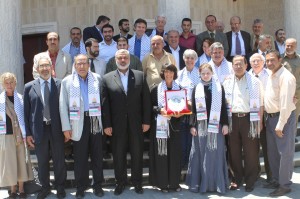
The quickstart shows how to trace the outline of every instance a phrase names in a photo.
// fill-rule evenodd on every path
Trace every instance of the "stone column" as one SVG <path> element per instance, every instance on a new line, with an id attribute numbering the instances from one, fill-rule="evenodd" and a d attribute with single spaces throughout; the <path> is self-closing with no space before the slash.
<path id="1" fill-rule="evenodd" d="M 23 93 L 24 82 L 23 61 L 22 43 L 21 24 L 21 0 L 0 0 L 0 25 L 1 29 L 0 34 L 1 35 L 0 40 L 0 55 L 1 59 L 0 64 L 0 75 L 4 72 L 10 72 L 14 73 L 17 77 L 17 88 L 18 92 Z"/>
<path id="2" fill-rule="evenodd" d="M 300 50 L 300 27 L 299 23 L 300 13 L 299 14 L 300 6 L 300 1 L 290 0 L 284 0 L 284 21 L 286 36 L 287 38 L 292 37 L 296 39 L 297 41 L 297 51 L 299 54 Z"/>
<path id="3" fill-rule="evenodd" d="M 158 0 L 158 15 L 163 15 L 167 17 L 167 21 L 166 25 L 165 30 L 175 29 L 179 31 L 180 32 L 182 31 L 181 26 L 181 20 L 186 17 L 190 17 L 190 0 Z"/>

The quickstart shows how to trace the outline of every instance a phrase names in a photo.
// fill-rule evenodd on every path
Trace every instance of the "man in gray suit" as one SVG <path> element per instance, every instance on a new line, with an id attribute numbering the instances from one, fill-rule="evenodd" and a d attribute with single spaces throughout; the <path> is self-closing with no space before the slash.
<path id="1" fill-rule="evenodd" d="M 37 62 L 36 68 L 39 75 L 39 78 L 26 84 L 24 90 L 24 114 L 27 142 L 30 147 L 34 146 L 38 162 L 38 175 L 42 188 L 36 197 L 39 199 L 45 199 L 50 193 L 49 164 L 51 154 L 53 163 L 55 179 L 55 183 L 57 190 L 57 198 L 64 198 L 66 194 L 64 189 L 64 185 L 66 177 L 66 170 L 64 158 L 64 137 L 62 131 L 59 110 L 60 81 L 51 77 L 51 68 L 52 64 L 50 58 L 47 56 L 40 56 Z"/>
<path id="2" fill-rule="evenodd" d="M 115 56 L 118 69 L 109 73 L 104 76 L 102 93 L 103 101 L 102 107 L 103 113 L 103 126 L 105 134 L 112 137 L 112 151 L 113 155 L 115 176 L 117 185 L 114 194 L 119 195 L 124 191 L 127 179 L 126 157 L 127 153 L 127 149 L 129 146 L 131 157 L 131 168 L 132 170 L 131 181 L 135 188 L 135 192 L 139 194 L 143 194 L 143 189 L 141 185 L 142 181 L 143 155 L 143 133 L 149 130 L 151 118 L 151 102 L 149 89 L 145 78 L 143 72 L 135 70 L 129 69 L 130 61 L 130 55 L 128 50 L 122 49 L 117 51 Z"/>
<path id="3" fill-rule="evenodd" d="M 219 42 L 223 45 L 224 49 L 224 56 L 226 57 L 229 51 L 229 48 L 226 34 L 218 31 L 216 31 L 216 23 L 217 21 L 215 16 L 213 15 L 208 15 L 205 20 L 205 24 L 207 28 L 207 30 L 197 35 L 196 44 L 197 51 L 198 55 L 202 55 L 203 53 L 202 44 L 204 39 L 207 38 L 211 38 L 215 40 L 215 42 Z"/>
<path id="4" fill-rule="evenodd" d="M 101 198 L 104 194 L 101 183 L 103 179 L 102 156 L 102 129 L 101 114 L 100 91 L 100 87 L 101 79 L 99 75 L 89 71 L 89 61 L 87 55 L 79 54 L 74 60 L 75 72 L 62 80 L 61 93 L 59 101 L 59 107 L 63 133 L 64 131 L 65 141 L 72 139 L 73 141 L 74 163 L 74 172 L 77 191 L 76 192 L 76 198 L 84 198 L 84 192 L 89 186 L 89 169 L 88 158 L 91 157 L 91 168 L 93 172 L 93 190 L 95 195 Z"/>
<path id="5" fill-rule="evenodd" d="M 46 42 L 48 47 L 48 51 L 42 52 L 34 56 L 33 63 L 33 68 L 32 75 L 33 73 L 33 78 L 36 79 L 40 76 L 36 69 L 37 63 L 37 62 L 41 56 L 47 56 L 51 59 L 52 65 L 51 76 L 60 79 L 62 79 L 69 74 L 71 74 L 72 68 L 72 62 L 71 57 L 68 53 L 64 53 L 63 51 L 59 49 L 59 39 L 60 41 L 59 35 L 55 32 L 50 32 L 47 34 L 47 38 Z"/>

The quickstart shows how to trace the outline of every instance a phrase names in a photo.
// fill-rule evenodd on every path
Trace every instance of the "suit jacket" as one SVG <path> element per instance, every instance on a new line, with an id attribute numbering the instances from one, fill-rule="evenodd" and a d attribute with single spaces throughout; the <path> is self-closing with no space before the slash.
<path id="1" fill-rule="evenodd" d="M 90 38 L 92 38 L 97 39 L 99 43 L 103 41 L 103 39 L 97 28 L 94 26 L 90 27 L 86 27 L 83 31 L 83 38 L 84 44 L 86 40 Z"/>
<path id="2" fill-rule="evenodd" d="M 43 116 L 44 108 L 43 101 L 41 93 L 41 87 L 39 79 L 37 79 L 25 84 L 24 90 L 24 116 L 26 132 L 26 136 L 33 136 L 35 143 L 39 144 L 44 135 L 43 128 Z M 50 105 L 51 128 L 52 132 L 52 136 L 60 136 L 62 140 L 64 137 L 62 130 L 60 117 L 59 110 L 59 103 L 60 87 L 61 81 L 55 78 L 51 78 Z"/>
<path id="3" fill-rule="evenodd" d="M 215 36 L 215 42 L 221 42 L 224 48 L 224 57 L 226 57 L 228 55 L 229 49 L 227 38 L 226 34 L 218 31 L 216 31 Z M 203 53 L 202 44 L 204 39 L 206 38 L 210 38 L 208 31 L 205 31 L 197 35 L 196 42 L 196 46 L 198 55 L 202 55 Z"/>
<path id="4" fill-rule="evenodd" d="M 128 80 L 128 86 L 127 95 L 126 95 L 119 75 L 117 70 L 111 72 L 105 75 L 103 79 L 102 90 L 102 94 L 103 100 L 102 102 L 103 128 L 112 127 L 114 136 L 120 134 L 127 129 L 130 129 L 133 134 L 142 134 L 142 124 L 150 124 L 151 118 L 151 102 L 149 89 L 145 78 L 144 77 L 143 72 L 129 69 Z M 128 123 L 130 127 L 127 126 Z"/>
<path id="5" fill-rule="evenodd" d="M 75 141 L 79 141 L 81 137 L 83 128 L 84 120 L 84 104 L 83 99 L 81 93 L 80 102 L 80 119 L 78 120 L 70 121 L 69 111 L 69 107 L 70 87 L 73 81 L 73 74 L 68 76 L 62 80 L 61 93 L 59 100 L 59 108 L 62 125 L 62 131 L 72 130 L 72 135 L 71 139 Z M 101 85 L 101 76 L 95 73 L 92 73 L 93 77 L 98 80 L 98 85 L 99 89 L 101 89 L 100 85 Z M 102 126 L 101 119 L 101 117 L 99 121 L 99 126 L 101 127 Z M 98 91 L 101 92 L 101 90 Z"/>
<path id="6" fill-rule="evenodd" d="M 246 55 L 245 53 L 245 55 L 247 59 L 249 58 L 249 54 L 250 54 L 252 50 L 251 47 L 251 37 L 249 33 L 245 31 L 241 31 L 243 30 L 239 31 L 241 32 L 242 38 L 244 42 L 245 50 Z M 232 31 L 230 31 L 226 33 L 227 38 L 229 46 L 229 51 L 227 57 L 226 57 L 228 61 L 232 61 L 232 57 L 233 58 L 230 54 L 231 54 L 232 46 Z"/>
<path id="7" fill-rule="evenodd" d="M 61 50 L 59 50 L 58 53 L 56 60 L 55 67 L 56 78 L 61 79 L 62 79 L 68 75 L 71 74 L 72 70 L 72 61 L 70 56 L 69 53 L 65 53 Z M 36 69 L 40 56 L 44 55 L 49 57 L 49 55 L 48 51 L 45 51 L 34 56 L 33 63 L 33 70 L 32 75 L 33 73 L 33 78 L 36 79 L 40 76 L 39 75 Z"/>
<path id="8" fill-rule="evenodd" d="M 180 67 L 179 65 L 180 70 L 184 68 L 185 67 L 185 63 L 183 59 L 183 54 L 186 49 L 185 47 L 179 46 L 180 48 L 179 53 L 179 57 Z M 168 45 L 164 47 L 164 50 L 167 52 L 172 54 L 172 52 L 169 45 Z"/>
<path id="9" fill-rule="evenodd" d="M 120 37 L 120 34 L 116 34 L 118 35 L 113 36 L 113 40 L 117 42 L 117 41 Z M 133 36 L 131 34 L 127 34 L 127 39 L 129 39 Z"/>
<path id="10" fill-rule="evenodd" d="M 132 54 L 130 54 L 130 63 L 129 68 L 132 69 L 136 70 L 143 71 L 142 66 L 142 64 L 138 57 Z M 116 60 L 115 62 L 115 57 L 112 57 L 108 62 L 106 65 L 106 70 L 105 74 L 115 70 L 117 69 Z"/>

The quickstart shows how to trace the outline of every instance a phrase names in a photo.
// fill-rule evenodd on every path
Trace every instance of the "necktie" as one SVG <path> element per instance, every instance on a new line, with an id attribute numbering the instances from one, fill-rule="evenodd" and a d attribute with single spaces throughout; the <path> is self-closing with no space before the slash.
<path id="1" fill-rule="evenodd" d="M 260 76 L 256 75 L 254 76 L 258 78 Z"/>
<path id="2" fill-rule="evenodd" d="M 48 120 L 50 120 L 50 113 L 49 100 L 50 92 L 48 84 L 48 81 L 45 81 L 44 94 L 44 114 L 43 116 Z"/>
<path id="3" fill-rule="evenodd" d="M 93 58 L 90 58 L 91 61 L 90 66 L 90 70 L 91 72 L 95 72 L 95 68 L 93 60 Z"/>
<path id="4" fill-rule="evenodd" d="M 212 31 L 210 34 L 210 37 L 214 39 L 215 37 L 215 35 Z"/>
<path id="5" fill-rule="evenodd" d="M 236 55 L 241 55 L 241 46 L 240 41 L 238 35 L 238 33 L 234 33 L 236 34 Z"/>
<path id="6" fill-rule="evenodd" d="M 255 41 L 254 46 L 254 50 L 257 50 L 258 45 L 259 41 L 259 35 L 255 35 Z"/>

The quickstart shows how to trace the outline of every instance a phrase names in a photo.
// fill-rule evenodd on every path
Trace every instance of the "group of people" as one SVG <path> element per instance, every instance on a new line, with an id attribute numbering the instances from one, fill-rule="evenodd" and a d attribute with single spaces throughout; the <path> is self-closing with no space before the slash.
<path id="1" fill-rule="evenodd" d="M 85 190 L 91 186 L 95 195 L 101 197 L 105 194 L 102 188 L 103 172 L 103 157 L 107 151 L 105 138 L 110 136 L 116 183 L 114 195 L 121 195 L 128 183 L 126 158 L 128 150 L 131 156 L 131 182 L 136 193 L 140 194 L 144 192 L 142 185 L 144 136 L 148 134 L 150 139 L 149 154 L 149 183 L 158 188 L 164 193 L 171 191 L 181 191 L 180 182 L 182 169 L 187 169 L 186 182 L 192 192 L 217 192 L 224 195 L 228 189 L 236 190 L 245 184 L 245 192 L 253 191 L 256 181 L 260 175 L 259 150 L 261 145 L 263 150 L 267 181 L 264 187 L 274 189 L 269 196 L 279 196 L 289 193 L 293 168 L 294 143 L 296 131 L 296 123 L 300 108 L 298 102 L 300 90 L 300 59 L 296 51 L 297 40 L 290 38 L 286 40 L 282 29 L 276 30 L 276 41 L 272 42 L 273 36 L 262 34 L 262 20 L 255 20 L 253 25 L 254 35 L 240 30 L 241 20 L 237 15 L 230 19 L 231 31 L 225 34 L 217 30 L 216 17 L 212 15 L 206 16 L 205 23 L 207 30 L 196 36 L 191 32 L 192 22 L 188 17 L 182 20 L 182 35 L 176 30 L 165 31 L 166 17 L 158 15 L 155 20 L 157 28 L 147 34 L 147 22 L 143 19 L 137 19 L 134 24 L 135 32 L 133 36 L 129 34 L 129 22 L 126 18 L 119 21 L 120 34 L 113 36 L 114 28 L 109 24 L 110 18 L 101 15 L 94 26 L 83 29 L 83 44 L 81 30 L 75 27 L 70 30 L 71 41 L 60 51 L 59 46 L 59 35 L 54 32 L 48 33 L 46 41 L 48 50 L 34 56 L 33 75 L 35 79 L 24 86 L 23 98 L 16 90 L 16 76 L 11 73 L 1 74 L 1 83 L 4 89 L 0 96 L 0 138 L 0 168 L 3 172 L 0 176 L 0 186 L 11 186 L 10 198 L 17 198 L 17 183 L 20 198 L 26 198 L 23 183 L 33 178 L 28 147 L 35 149 L 38 162 L 38 176 L 42 189 L 37 195 L 38 199 L 46 198 L 51 192 L 49 173 L 49 162 L 52 158 L 55 181 L 54 186 L 57 191 L 57 198 L 64 198 L 66 194 L 64 187 L 66 173 L 64 143 L 72 142 L 74 158 L 74 169 L 76 188 L 76 198 L 84 198 Z M 186 89 L 186 100 L 192 114 L 168 114 L 165 93 L 169 91 Z M 92 186 L 89 181 L 89 157 L 93 175 Z M 273 49 L 272 44 L 276 45 L 279 52 Z"/>

